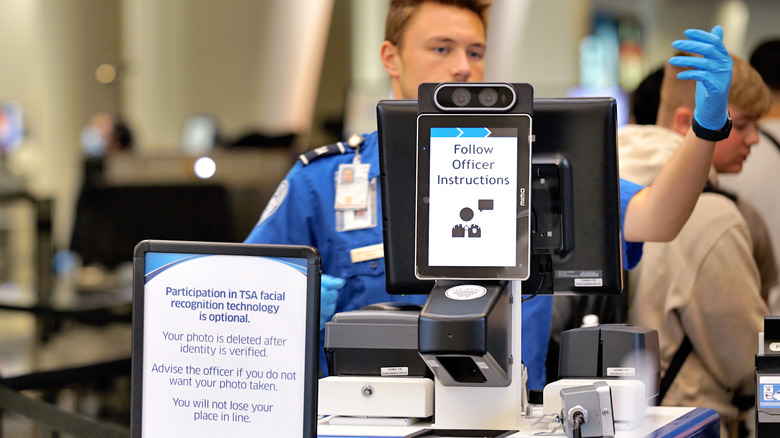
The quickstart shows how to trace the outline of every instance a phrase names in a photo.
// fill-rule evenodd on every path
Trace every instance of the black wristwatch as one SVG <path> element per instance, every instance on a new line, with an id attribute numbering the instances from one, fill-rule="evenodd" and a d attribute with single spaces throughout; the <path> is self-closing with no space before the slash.
<path id="1" fill-rule="evenodd" d="M 720 130 L 711 130 L 703 127 L 696 121 L 695 117 L 692 117 L 692 128 L 696 136 L 701 139 L 712 141 L 720 141 L 728 138 L 732 127 L 732 121 L 729 113 L 728 115 L 726 123 Z"/>

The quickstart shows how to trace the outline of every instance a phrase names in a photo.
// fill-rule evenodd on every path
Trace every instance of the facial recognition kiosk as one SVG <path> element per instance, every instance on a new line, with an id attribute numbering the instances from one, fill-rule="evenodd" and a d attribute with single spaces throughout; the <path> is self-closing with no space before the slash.
<path id="1" fill-rule="evenodd" d="M 529 84 L 421 84 L 418 101 L 381 101 L 378 106 L 379 138 L 387 291 L 396 294 L 429 294 L 428 302 L 419 315 L 417 346 L 421 357 L 435 378 L 434 427 L 459 429 L 518 428 L 526 402 L 523 365 L 520 360 L 521 296 L 539 293 L 620 293 L 622 285 L 620 259 L 619 208 L 616 150 L 616 112 L 614 99 L 561 99 L 535 100 Z M 336 331 L 341 314 L 325 328 Z"/>
<path id="2" fill-rule="evenodd" d="M 529 270 L 530 242 L 531 139 L 533 91 L 529 84 L 422 84 L 419 91 L 417 124 L 414 275 L 421 280 L 434 280 L 434 285 L 419 317 L 418 346 L 421 356 L 434 375 L 436 386 L 434 426 L 445 429 L 516 429 L 519 411 L 509 406 L 523 406 L 522 364 L 512 355 L 520 345 L 514 322 L 512 280 L 526 280 Z"/>
<path id="3" fill-rule="evenodd" d="M 381 198 L 387 289 L 390 294 L 428 294 L 428 300 L 422 309 L 363 310 L 335 315 L 324 329 L 331 376 L 320 380 L 320 414 L 329 415 L 319 425 L 372 424 L 366 420 L 389 413 L 405 425 L 421 420 L 429 428 L 410 434 L 387 430 L 328 428 L 324 435 L 441 436 L 530 436 L 538 433 L 589 436 L 619 436 L 612 413 L 613 383 L 599 383 L 609 377 L 599 371 L 559 390 L 558 430 L 527 415 L 526 373 L 521 358 L 521 302 L 538 294 L 619 294 L 622 290 L 619 183 L 617 164 L 616 101 L 611 98 L 572 98 L 534 99 L 531 85 L 495 83 L 421 84 L 417 100 L 387 100 L 378 103 Z M 614 334 L 609 330 L 595 336 L 626 338 L 628 352 L 641 348 L 645 332 Z M 697 414 L 695 421 L 713 422 L 713 410 Z M 655 430 L 659 425 L 645 423 L 632 432 Z M 611 357 L 599 347 L 587 358 Z M 346 401 L 339 412 L 322 406 Z M 399 391 L 402 383 L 416 388 L 403 396 Z M 644 391 L 639 402 L 646 407 Z M 432 378 L 432 388 L 422 388 Z M 407 354 L 416 347 L 418 356 Z M 357 406 L 374 406 L 376 411 Z"/>

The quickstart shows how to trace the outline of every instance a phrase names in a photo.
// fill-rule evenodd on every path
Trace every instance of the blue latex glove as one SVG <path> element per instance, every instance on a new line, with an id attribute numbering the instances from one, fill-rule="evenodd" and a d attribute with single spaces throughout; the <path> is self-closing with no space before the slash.
<path id="1" fill-rule="evenodd" d="M 325 274 L 321 274 L 321 289 L 320 312 L 320 330 L 324 329 L 324 326 L 326 322 L 335 312 L 338 296 L 338 289 L 344 286 L 345 282 L 343 278 L 336 277 Z"/>
<path id="2" fill-rule="evenodd" d="M 694 118 L 702 127 L 712 130 L 720 130 L 725 125 L 728 115 L 727 111 L 728 97 L 731 80 L 733 62 L 724 46 L 722 41 L 723 31 L 720 26 L 715 26 L 710 32 L 690 28 L 683 33 L 689 40 L 677 40 L 671 44 L 676 49 L 700 55 L 703 57 L 687 56 L 674 56 L 668 62 L 674 66 L 694 68 L 679 73 L 677 77 L 682 80 L 691 79 L 696 81 Z"/>

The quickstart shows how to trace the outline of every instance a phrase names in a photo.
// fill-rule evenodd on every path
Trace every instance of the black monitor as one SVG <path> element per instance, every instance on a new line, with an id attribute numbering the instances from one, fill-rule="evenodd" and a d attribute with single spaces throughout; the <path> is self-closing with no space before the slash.
<path id="1" fill-rule="evenodd" d="M 523 294 L 619 294 L 622 290 L 622 277 L 619 186 L 617 152 L 617 102 L 611 98 L 538 98 L 533 101 L 532 134 L 531 252 L 530 277 L 523 283 Z M 382 216 L 387 292 L 391 294 L 428 294 L 433 286 L 433 280 L 418 280 L 415 275 L 416 134 L 418 106 L 416 100 L 385 100 L 377 105 L 379 139 Z"/>

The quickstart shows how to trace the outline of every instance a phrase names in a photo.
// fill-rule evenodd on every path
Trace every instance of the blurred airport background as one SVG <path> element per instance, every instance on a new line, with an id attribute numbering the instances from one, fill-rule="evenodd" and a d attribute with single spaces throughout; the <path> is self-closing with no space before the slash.
<path id="1" fill-rule="evenodd" d="M 300 152 L 375 128 L 375 102 L 389 97 L 390 85 L 379 59 L 387 0 L 0 0 L 0 377 L 128 358 L 130 353 L 129 290 L 133 245 L 141 238 L 242 241 L 280 180 Z M 628 120 L 627 96 L 642 78 L 671 56 L 670 44 L 688 28 L 724 27 L 726 47 L 734 54 L 746 56 L 762 39 L 779 36 L 780 0 L 494 0 L 489 29 L 485 80 L 531 83 L 537 96 L 610 95 L 619 99 L 621 123 Z M 128 414 L 129 380 L 120 377 L 70 389 L 60 385 L 40 392 L 40 396 L 63 406 L 123 424 Z M 25 421 L 3 421 L 4 436 L 30 436 L 36 428 Z"/>

